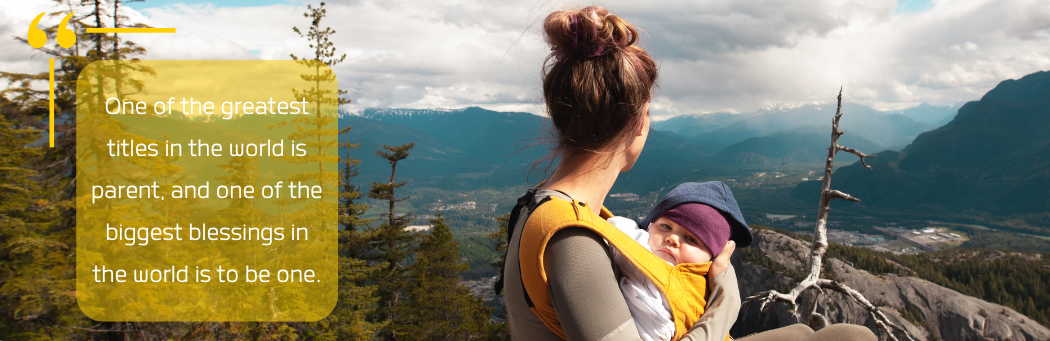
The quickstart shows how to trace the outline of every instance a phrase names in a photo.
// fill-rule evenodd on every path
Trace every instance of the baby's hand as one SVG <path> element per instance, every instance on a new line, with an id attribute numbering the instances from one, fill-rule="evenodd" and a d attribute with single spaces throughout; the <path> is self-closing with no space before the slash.
<path id="1" fill-rule="evenodd" d="M 708 278 L 709 281 L 720 274 L 730 266 L 730 258 L 735 249 L 735 241 L 729 240 L 719 255 L 714 259 L 712 264 L 709 269 Z"/>

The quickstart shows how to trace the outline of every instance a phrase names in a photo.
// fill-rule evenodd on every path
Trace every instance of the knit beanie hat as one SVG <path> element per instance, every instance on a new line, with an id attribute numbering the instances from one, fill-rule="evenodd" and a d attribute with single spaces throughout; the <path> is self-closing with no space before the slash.
<path id="1" fill-rule="evenodd" d="M 660 217 L 668 219 L 678 224 L 697 237 L 700 241 L 704 243 L 712 253 L 712 258 L 720 254 L 723 248 L 730 238 L 732 232 L 728 221 L 724 218 L 720 212 L 709 206 L 696 203 L 686 203 L 673 208 L 663 213 Z"/>
<path id="2" fill-rule="evenodd" d="M 706 205 L 719 211 L 731 226 L 731 233 L 730 240 L 736 241 L 737 247 L 746 247 L 751 244 L 753 237 L 751 231 L 746 223 L 735 199 L 729 187 L 720 181 L 710 181 L 701 183 L 689 182 L 680 184 L 666 195 L 662 199 L 638 225 L 645 229 L 657 218 L 669 210 L 687 203 L 697 203 Z M 724 246 L 724 241 L 718 247 Z"/>

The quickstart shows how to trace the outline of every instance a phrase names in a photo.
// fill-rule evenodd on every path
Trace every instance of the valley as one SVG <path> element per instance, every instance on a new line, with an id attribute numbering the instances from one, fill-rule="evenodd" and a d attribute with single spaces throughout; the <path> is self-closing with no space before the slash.
<path id="1" fill-rule="evenodd" d="M 858 203 L 836 201 L 832 204 L 828 235 L 835 261 L 874 273 L 918 277 L 969 295 L 1014 308 L 1039 321 L 1050 321 L 1050 313 L 1040 308 L 1050 297 L 1010 287 L 1019 281 L 976 281 L 965 276 L 974 272 L 1041 278 L 1048 275 L 1050 243 L 1050 110 L 1050 72 L 1042 72 L 1002 83 L 978 101 L 952 106 L 922 106 L 898 112 L 882 112 L 857 104 L 844 105 L 846 134 L 839 143 L 879 157 L 868 159 L 871 171 L 857 164 L 858 157 L 843 152 L 837 155 L 832 187 L 862 199 Z M 412 230 L 424 233 L 433 218 L 442 217 L 459 243 L 461 258 L 471 266 L 461 279 L 478 295 L 493 299 L 489 287 L 496 270 L 490 264 L 498 259 L 498 218 L 508 213 L 519 195 L 551 174 L 558 160 L 543 159 L 549 152 L 548 126 L 542 117 L 526 113 L 496 112 L 475 107 L 451 110 L 369 109 L 357 116 L 347 115 L 339 123 L 354 129 L 339 140 L 361 145 L 339 153 L 361 160 L 354 182 L 364 187 L 373 182 L 388 182 L 389 166 L 373 154 L 379 146 L 417 142 L 410 156 L 399 164 L 397 181 L 408 181 L 397 195 L 411 198 L 398 204 L 397 212 L 415 214 Z M 719 113 L 678 116 L 666 121 L 654 122 L 644 151 L 632 169 L 620 175 L 603 204 L 616 214 L 640 221 L 663 194 L 681 182 L 722 181 L 731 187 L 749 226 L 802 239 L 813 233 L 830 127 L 820 126 L 830 118 L 828 105 L 813 105 L 736 114 Z M 777 272 L 786 271 L 743 248 L 739 257 Z M 378 217 L 376 201 L 366 216 Z M 947 267 L 933 266 L 929 260 L 943 262 Z M 941 313 L 922 312 L 932 318 Z"/>

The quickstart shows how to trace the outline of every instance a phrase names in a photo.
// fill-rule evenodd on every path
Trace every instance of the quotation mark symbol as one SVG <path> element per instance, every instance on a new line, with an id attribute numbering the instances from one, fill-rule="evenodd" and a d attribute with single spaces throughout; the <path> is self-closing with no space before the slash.
<path id="1" fill-rule="evenodd" d="M 46 14 L 42 12 L 33 20 L 29 28 L 27 39 L 29 45 L 35 48 L 41 48 L 46 44 L 47 38 L 46 33 L 42 30 L 37 28 L 40 20 Z M 70 13 L 63 18 L 58 27 L 57 36 L 57 41 L 60 46 L 64 48 L 72 47 L 76 41 L 76 33 L 66 27 L 73 14 L 74 13 Z"/>

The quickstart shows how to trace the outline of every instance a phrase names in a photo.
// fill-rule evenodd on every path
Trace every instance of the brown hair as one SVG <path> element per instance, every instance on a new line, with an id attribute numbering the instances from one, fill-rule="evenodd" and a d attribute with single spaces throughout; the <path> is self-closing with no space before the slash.
<path id="1" fill-rule="evenodd" d="M 641 122 L 643 106 L 652 98 L 651 90 L 657 79 L 656 64 L 646 51 L 637 45 L 638 33 L 635 27 L 602 7 L 592 6 L 581 9 L 553 12 L 545 19 L 543 27 L 546 41 L 551 45 L 552 53 L 545 59 L 543 71 L 543 91 L 547 109 L 557 133 L 555 152 L 563 156 L 585 151 L 597 152 L 630 138 Z"/>

